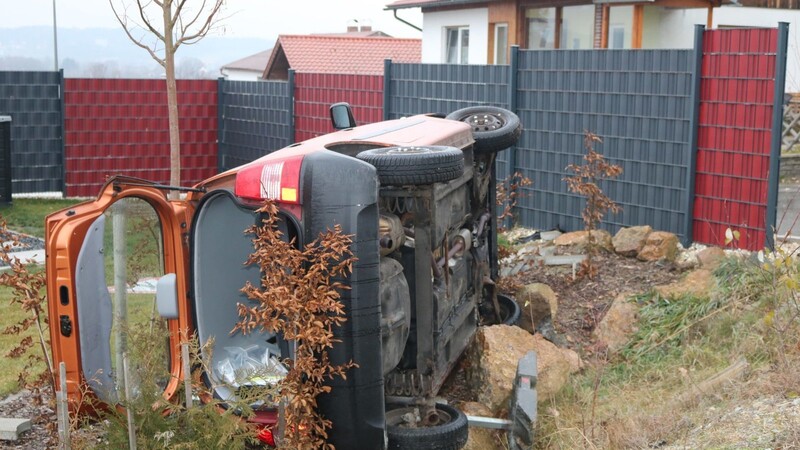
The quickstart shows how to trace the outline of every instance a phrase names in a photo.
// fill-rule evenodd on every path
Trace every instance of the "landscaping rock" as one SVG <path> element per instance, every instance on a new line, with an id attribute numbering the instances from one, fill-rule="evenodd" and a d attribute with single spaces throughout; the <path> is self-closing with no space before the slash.
<path id="1" fill-rule="evenodd" d="M 508 407 L 518 361 L 529 351 L 535 351 L 537 355 L 537 363 L 538 375 L 537 390 L 540 399 L 547 399 L 555 395 L 567 382 L 570 372 L 570 356 L 538 334 L 532 335 L 517 326 L 495 325 L 480 328 L 473 343 L 467 351 L 466 366 L 467 384 L 472 391 L 477 393 L 477 401 L 486 405 L 495 413 Z"/>
<path id="2" fill-rule="evenodd" d="M 702 250 L 697 253 L 697 257 L 700 267 L 714 271 L 726 257 L 724 250 L 718 247 L 709 247 Z"/>
<path id="3" fill-rule="evenodd" d="M 678 247 L 678 239 L 676 235 L 672 233 L 661 231 L 654 231 L 649 234 L 646 240 L 645 245 L 637 255 L 638 259 L 644 261 L 654 261 L 661 260 L 674 261 L 677 255 Z"/>
<path id="4" fill-rule="evenodd" d="M 521 314 L 519 326 L 532 333 L 539 329 L 544 321 L 548 319 L 553 319 L 556 315 L 558 307 L 557 295 L 548 285 L 540 283 L 533 283 L 521 287 L 516 293 L 515 298 L 521 309 Z"/>
<path id="5" fill-rule="evenodd" d="M 711 270 L 701 268 L 688 273 L 683 279 L 667 285 L 659 286 L 655 287 L 656 292 L 663 297 L 671 299 L 676 299 L 687 295 L 707 298 L 715 285 L 715 280 Z"/>
<path id="6" fill-rule="evenodd" d="M 562 234 L 554 240 L 555 245 L 562 247 L 569 247 L 573 250 L 577 250 L 582 251 L 586 249 L 589 241 L 589 232 L 585 230 Z M 594 230 L 591 234 L 597 246 L 608 251 L 613 251 L 612 239 L 610 233 L 605 230 Z"/>
<path id="7" fill-rule="evenodd" d="M 469 450 L 502 450 L 503 448 L 499 440 L 498 431 L 477 427 L 470 427 L 468 440 L 466 446 L 462 449 Z M 477 402 L 462 402 L 458 404 L 458 408 L 468 416 L 475 416 L 494 417 L 493 412 L 486 406 Z"/>
<path id="8" fill-rule="evenodd" d="M 641 251 L 649 234 L 653 231 L 651 226 L 647 225 L 643 226 L 637 226 L 620 229 L 613 238 L 612 242 L 615 252 L 623 256 L 634 257 Z"/>
<path id="9" fill-rule="evenodd" d="M 603 318 L 594 331 L 596 339 L 606 345 L 609 351 L 613 353 L 621 349 L 625 346 L 632 335 L 638 330 L 639 310 L 639 306 L 635 303 L 628 300 L 629 294 L 619 294 L 614 300 Z"/>

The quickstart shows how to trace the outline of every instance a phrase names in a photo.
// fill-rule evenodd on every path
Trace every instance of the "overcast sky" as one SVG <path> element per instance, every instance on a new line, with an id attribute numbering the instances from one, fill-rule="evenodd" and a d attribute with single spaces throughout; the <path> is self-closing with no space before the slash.
<path id="1" fill-rule="evenodd" d="M 397 37 L 421 37 L 420 33 L 395 19 L 391 12 L 382 10 L 390 0 L 227 0 L 224 13 L 224 36 L 249 37 L 272 39 L 279 34 L 303 34 L 345 31 L 348 22 L 355 19 L 372 23 L 373 28 Z M 58 27 L 75 28 L 105 27 L 110 28 L 119 27 L 109 6 L 108 0 L 56 0 Z M 0 29 L 35 25 L 52 25 L 52 0 L 0 0 Z M 419 26 L 423 23 L 418 9 L 400 11 L 398 15 Z M 113 0 L 116 4 L 133 2 L 130 0 Z M 195 3 L 201 0 L 188 0 Z"/>

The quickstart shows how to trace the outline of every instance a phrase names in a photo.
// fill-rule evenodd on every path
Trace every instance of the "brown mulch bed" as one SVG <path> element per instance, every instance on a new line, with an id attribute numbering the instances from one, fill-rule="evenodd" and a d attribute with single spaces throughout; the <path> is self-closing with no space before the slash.
<path id="1" fill-rule="evenodd" d="M 636 259 L 606 253 L 594 257 L 594 263 L 599 271 L 594 279 L 572 279 L 572 267 L 560 266 L 547 266 L 536 268 L 522 274 L 518 279 L 522 284 L 541 283 L 549 285 L 558 296 L 558 309 L 554 324 L 555 330 L 566 338 L 567 346 L 586 356 L 584 351 L 591 351 L 592 332 L 602 319 L 616 296 L 621 293 L 637 294 L 649 292 L 655 286 L 668 284 L 677 280 L 683 274 L 670 262 L 643 262 Z"/>

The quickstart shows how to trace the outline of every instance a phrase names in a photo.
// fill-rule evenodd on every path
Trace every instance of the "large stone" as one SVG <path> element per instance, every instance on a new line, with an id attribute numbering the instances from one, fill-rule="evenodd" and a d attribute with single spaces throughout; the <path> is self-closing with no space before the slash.
<path id="1" fill-rule="evenodd" d="M 715 285 L 715 279 L 711 270 L 701 268 L 688 273 L 684 278 L 675 282 L 665 285 L 655 287 L 655 291 L 664 298 L 675 299 L 685 296 L 690 296 L 704 298 L 708 298 Z"/>
<path id="2" fill-rule="evenodd" d="M 638 259 L 644 261 L 654 261 L 661 260 L 674 261 L 677 255 L 678 249 L 678 239 L 676 235 L 672 233 L 660 231 L 654 231 L 649 234 L 646 240 L 645 245 L 638 254 Z"/>
<path id="3" fill-rule="evenodd" d="M 519 327 L 504 325 L 495 325 L 479 329 L 474 342 L 467 351 L 466 368 L 467 381 L 470 389 L 477 393 L 477 400 L 487 406 L 495 413 L 508 408 L 518 361 L 529 351 L 535 351 L 537 355 L 537 366 L 538 374 L 537 391 L 540 399 L 547 399 L 552 397 L 566 384 L 571 370 L 570 359 L 562 350 L 539 335 L 532 335 Z"/>
<path id="4" fill-rule="evenodd" d="M 581 251 L 586 250 L 589 242 L 589 232 L 585 230 L 562 234 L 554 240 L 554 245 L 561 247 L 570 247 L 571 250 L 576 250 Z M 612 239 L 610 233 L 605 230 L 593 230 L 591 235 L 598 247 L 609 251 L 613 251 Z"/>
<path id="5" fill-rule="evenodd" d="M 638 330 L 639 308 L 637 304 L 629 301 L 628 298 L 629 294 L 620 294 L 615 298 L 610 307 L 601 321 L 594 330 L 594 335 L 596 339 L 606 345 L 610 352 L 616 352 L 625 346 L 633 334 Z"/>
<path id="6" fill-rule="evenodd" d="M 539 329 L 544 321 L 548 319 L 553 320 L 556 315 L 558 307 L 557 295 L 548 285 L 540 283 L 533 283 L 521 287 L 516 293 L 515 298 L 521 309 L 521 316 L 519 322 L 519 326 L 532 333 Z"/>
<path id="7" fill-rule="evenodd" d="M 488 429 L 477 427 L 470 427 L 468 440 L 466 446 L 462 449 L 469 450 L 502 450 L 503 448 L 500 442 L 499 435 L 502 431 Z M 493 412 L 486 406 L 477 402 L 461 402 L 457 407 L 468 416 L 475 416 L 494 417 Z"/>
<path id="8" fill-rule="evenodd" d="M 700 251 L 696 254 L 700 267 L 705 269 L 714 270 L 722 263 L 726 256 L 723 248 L 711 246 Z"/>
<path id="9" fill-rule="evenodd" d="M 643 247 L 648 236 L 652 231 L 652 227 L 647 225 L 620 229 L 613 238 L 612 242 L 615 252 L 621 255 L 631 257 L 636 257 Z"/>

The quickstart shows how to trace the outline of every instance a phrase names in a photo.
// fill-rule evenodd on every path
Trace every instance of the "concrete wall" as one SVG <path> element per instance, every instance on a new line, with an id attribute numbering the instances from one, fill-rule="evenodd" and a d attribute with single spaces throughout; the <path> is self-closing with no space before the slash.
<path id="1" fill-rule="evenodd" d="M 445 61 L 445 27 L 468 26 L 470 35 L 468 60 L 470 64 L 487 64 L 488 32 L 488 8 L 475 8 L 452 11 L 425 13 L 423 17 L 422 58 L 422 63 L 440 63 Z"/>

